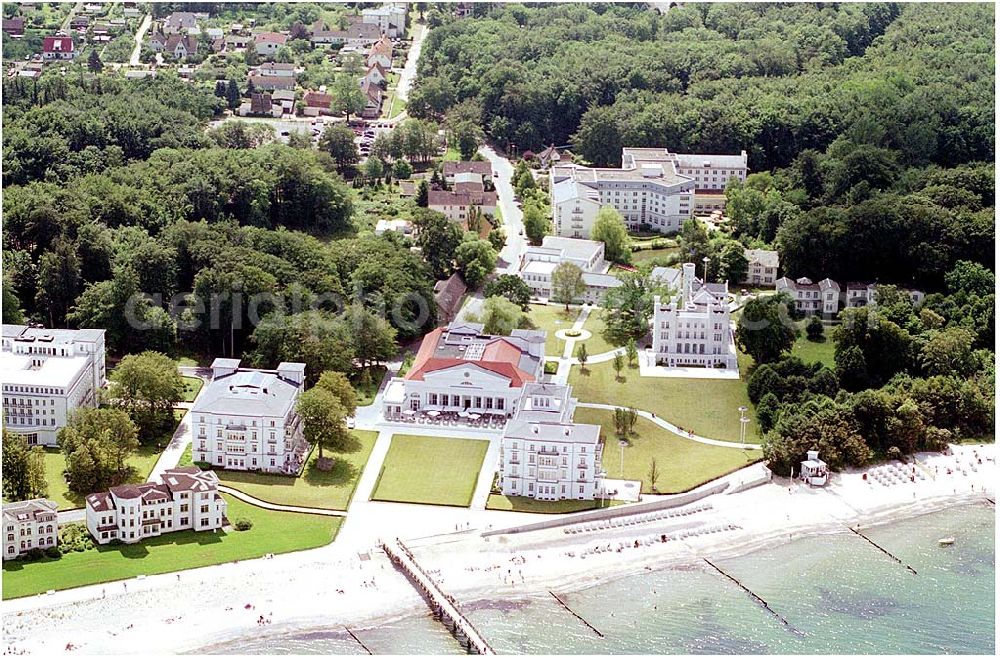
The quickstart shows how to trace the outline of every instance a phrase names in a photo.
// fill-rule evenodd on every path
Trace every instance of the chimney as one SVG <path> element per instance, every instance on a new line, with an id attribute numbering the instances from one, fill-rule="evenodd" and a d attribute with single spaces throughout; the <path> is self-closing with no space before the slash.
<path id="1" fill-rule="evenodd" d="M 807 460 L 819 461 L 819 450 L 808 450 L 807 453 Z"/>

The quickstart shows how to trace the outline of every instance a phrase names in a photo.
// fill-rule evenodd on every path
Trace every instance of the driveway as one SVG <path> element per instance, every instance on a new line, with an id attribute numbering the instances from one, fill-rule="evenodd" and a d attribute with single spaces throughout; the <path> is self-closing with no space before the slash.
<path id="1" fill-rule="evenodd" d="M 413 41 L 410 47 L 404 67 L 396 86 L 396 93 L 399 98 L 405 101 L 408 97 L 408 93 L 412 86 L 416 78 L 417 70 L 417 65 L 422 48 L 423 41 L 430 29 L 422 24 L 414 24 L 412 29 L 413 35 Z"/>
<path id="2" fill-rule="evenodd" d="M 482 146 L 478 152 L 491 163 L 492 169 L 499 175 L 493 179 L 497 191 L 503 223 L 507 238 L 507 242 L 500 254 L 500 263 L 497 270 L 501 273 L 516 273 L 520 258 L 527 246 L 527 241 L 523 234 L 523 215 L 520 208 L 515 203 L 512 179 L 514 168 L 508 159 L 500 155 L 489 146 Z"/>
<path id="3" fill-rule="evenodd" d="M 129 61 L 129 65 L 136 66 L 140 64 L 141 47 L 144 36 L 151 24 L 151 14 L 147 14 L 144 18 L 140 26 L 135 35 L 135 46 L 131 54 Z"/>

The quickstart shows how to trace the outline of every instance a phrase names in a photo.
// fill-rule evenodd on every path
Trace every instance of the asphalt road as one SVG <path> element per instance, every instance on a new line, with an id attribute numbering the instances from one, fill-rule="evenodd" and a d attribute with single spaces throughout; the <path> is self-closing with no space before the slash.
<path id="1" fill-rule="evenodd" d="M 498 264 L 498 271 L 512 273 L 516 272 L 520 258 L 527 246 L 527 241 L 523 234 L 523 214 L 515 202 L 514 191 L 512 186 L 513 166 L 508 159 L 498 154 L 489 146 L 482 146 L 479 151 L 491 164 L 493 171 L 499 175 L 493 179 L 498 195 L 498 201 L 502 216 L 502 221 L 507 237 L 507 242 L 500 254 L 500 260 Z"/>

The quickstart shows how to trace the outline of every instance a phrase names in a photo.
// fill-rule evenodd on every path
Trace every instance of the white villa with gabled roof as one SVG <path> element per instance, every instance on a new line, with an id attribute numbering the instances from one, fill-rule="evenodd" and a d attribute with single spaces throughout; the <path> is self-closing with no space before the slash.
<path id="1" fill-rule="evenodd" d="M 41 498 L 2 504 L 3 520 L 3 560 L 15 559 L 34 549 L 45 549 L 58 546 L 58 523 L 57 504 L 51 500 Z"/>
<path id="2" fill-rule="evenodd" d="M 240 360 L 217 358 L 212 365 L 212 380 L 196 399 L 189 416 L 192 427 L 192 456 L 194 461 L 207 463 L 220 468 L 291 474 L 298 473 L 310 448 L 303 436 L 301 422 L 296 410 L 297 401 L 304 387 L 304 363 L 281 363 L 276 370 L 240 369 Z"/>
<path id="3" fill-rule="evenodd" d="M 735 342 L 730 320 L 727 283 L 705 283 L 696 277 L 694 263 L 684 263 L 680 272 L 673 268 L 656 268 L 651 275 L 661 284 L 681 289 L 667 300 L 655 295 L 652 325 L 653 355 L 656 364 L 671 367 L 737 368 Z"/>

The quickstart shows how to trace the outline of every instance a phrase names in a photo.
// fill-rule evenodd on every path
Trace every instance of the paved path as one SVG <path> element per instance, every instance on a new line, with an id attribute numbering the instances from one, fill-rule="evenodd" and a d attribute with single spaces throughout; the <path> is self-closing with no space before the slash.
<path id="1" fill-rule="evenodd" d="M 397 82 L 396 89 L 396 95 L 403 100 L 407 100 L 409 91 L 411 89 L 417 73 L 417 65 L 422 48 L 423 41 L 429 31 L 426 25 L 414 23 L 412 27 L 413 39 L 404 67 Z"/>
<path id="2" fill-rule="evenodd" d="M 145 15 L 141 24 L 135 35 L 135 46 L 131 54 L 129 61 L 129 65 L 136 66 L 140 64 L 140 57 L 143 39 L 151 24 L 152 18 L 151 14 Z"/>
<path id="3" fill-rule="evenodd" d="M 484 146 L 479 149 L 479 153 L 491 163 L 492 168 L 498 175 L 494 181 L 502 214 L 503 226 L 506 233 L 507 241 L 499 256 L 502 266 L 498 268 L 499 273 L 516 273 L 521 256 L 527 247 L 527 242 L 523 234 L 523 216 L 521 210 L 515 203 L 512 179 L 514 168 L 508 159 L 501 156 L 489 146 Z"/>
<path id="4" fill-rule="evenodd" d="M 637 410 L 638 414 L 642 417 L 650 420 L 659 426 L 678 435 L 683 438 L 709 445 L 732 448 L 742 448 L 756 450 L 762 449 L 761 445 L 749 442 L 744 444 L 737 442 L 725 441 L 699 436 L 682 429 L 647 411 Z M 581 408 L 587 408 L 613 410 L 622 406 L 598 403 L 579 402 L 577 406 Z"/>
<path id="5" fill-rule="evenodd" d="M 242 501 L 261 508 L 274 511 L 304 513 L 326 516 L 346 517 L 346 511 L 276 504 L 258 499 L 237 489 L 224 485 L 220 484 L 218 488 L 220 492 L 228 494 Z"/>

